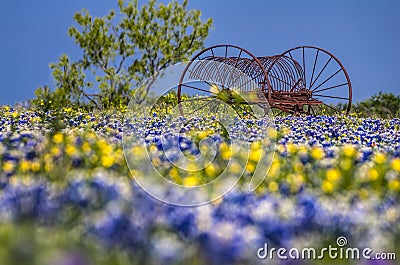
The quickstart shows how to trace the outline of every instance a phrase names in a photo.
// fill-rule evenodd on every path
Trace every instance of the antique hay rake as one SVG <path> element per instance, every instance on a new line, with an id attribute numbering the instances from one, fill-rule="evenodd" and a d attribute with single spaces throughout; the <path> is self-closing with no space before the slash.
<path id="1" fill-rule="evenodd" d="M 318 47 L 308 46 L 301 46 L 290 49 L 278 55 L 257 57 L 248 51 L 240 47 L 232 45 L 216 45 L 205 49 L 194 56 L 182 73 L 177 90 L 178 104 L 188 100 L 187 95 L 201 94 L 201 99 L 208 98 L 218 98 L 218 94 L 224 91 L 238 91 L 242 93 L 262 93 L 262 97 L 254 99 L 255 102 L 266 101 L 276 114 L 287 113 L 295 115 L 312 115 L 331 114 L 343 112 L 347 113 L 351 110 L 352 90 L 349 75 L 340 61 L 331 53 Z M 188 84 L 183 81 L 188 78 L 203 81 L 209 86 L 198 84 Z M 252 82 L 239 80 L 243 75 Z M 248 83 L 257 84 L 252 86 Z"/>

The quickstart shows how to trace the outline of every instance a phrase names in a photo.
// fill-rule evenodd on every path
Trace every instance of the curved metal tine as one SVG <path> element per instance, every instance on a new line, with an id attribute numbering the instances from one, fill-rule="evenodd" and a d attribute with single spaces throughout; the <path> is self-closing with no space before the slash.
<path id="1" fill-rule="evenodd" d="M 226 63 L 226 62 L 228 51 L 228 47 L 226 44 L 225 48 L 224 63 L 225 65 Z M 223 79 L 221 79 L 221 83 L 223 90 L 225 87 L 225 82 L 224 84 L 225 80 Z M 218 69 L 220 68 L 218 67 L 217 67 Z"/>
<path id="2" fill-rule="evenodd" d="M 338 70 L 338 71 L 333 74 L 323 82 L 320 84 L 315 88 L 314 89 L 313 91 L 317 89 L 323 85 L 332 78 L 340 72 L 344 70 L 342 68 Z"/>
<path id="3" fill-rule="evenodd" d="M 346 98 L 334 96 L 323 95 L 317 94 L 313 94 L 313 96 L 316 96 L 335 99 L 349 100 L 349 98 Z"/>
<path id="4" fill-rule="evenodd" d="M 328 90 L 343 86 L 348 85 L 348 82 L 334 86 L 329 87 L 327 88 L 316 90 L 314 91 L 313 89 L 313 92 L 317 92 L 315 93 Z"/>
<path id="5" fill-rule="evenodd" d="M 222 65 L 222 62 L 216 61 L 217 60 L 213 60 L 210 62 L 211 66 L 212 67 L 206 68 L 211 71 L 215 71 L 217 75 L 221 82 L 222 88 L 223 90 L 224 88 L 223 80 L 219 67 L 221 63 Z M 224 65 L 225 63 L 225 62 L 223 63 Z"/>
<path id="6" fill-rule="evenodd" d="M 254 61 L 250 60 L 250 61 L 243 70 L 239 70 L 242 72 L 247 76 L 248 76 L 246 73 L 246 71 L 249 67 L 250 66 L 252 65 Z M 248 84 L 246 83 L 242 85 L 239 85 L 238 88 L 243 86 L 243 85 Z M 236 81 L 239 77 L 235 80 L 236 83 Z"/>
<path id="7" fill-rule="evenodd" d="M 223 78 L 225 86 L 228 90 L 229 89 L 232 87 L 225 81 L 228 81 L 229 73 L 230 75 L 231 71 L 228 71 L 232 69 L 228 69 L 228 70 L 227 72 L 225 68 L 229 67 L 233 67 L 231 66 L 227 63 L 225 62 L 223 66 L 219 66 L 224 69 L 221 69 L 223 74 Z"/>
<path id="8" fill-rule="evenodd" d="M 240 76 L 243 75 L 244 75 L 240 70 L 236 68 L 234 71 L 232 68 L 232 71 L 229 82 L 230 83 L 230 87 L 235 91 L 239 91 L 238 86 L 236 84 L 242 82 L 244 82 L 243 79 L 244 78 Z M 242 91 L 240 92 L 244 92 L 246 91 Z M 237 83 L 236 82 L 237 80 Z"/>
<path id="9" fill-rule="evenodd" d="M 311 85 L 313 83 L 313 79 L 315 71 L 316 64 L 318 59 L 319 51 L 319 49 L 317 49 L 316 57 L 315 58 L 313 68 L 311 77 L 310 82 Z"/>
<path id="10" fill-rule="evenodd" d="M 291 80 L 292 78 L 293 82 L 297 82 L 296 81 L 293 77 L 292 74 L 287 71 L 285 63 L 281 62 L 280 61 L 279 59 L 278 61 L 275 61 L 278 63 L 278 67 L 279 69 L 285 71 L 283 72 L 287 73 Z M 289 85 L 290 87 L 293 85 Z"/>
<path id="11" fill-rule="evenodd" d="M 239 69 L 232 67 L 234 66 L 230 66 L 231 68 L 231 69 L 229 73 L 229 77 L 227 79 L 227 83 L 229 88 L 232 89 L 234 84 L 233 79 L 234 81 L 235 72 L 240 70 L 237 70 Z"/>
<path id="12" fill-rule="evenodd" d="M 236 68 L 238 64 L 241 57 L 241 55 L 243 50 L 241 48 L 240 51 L 237 57 L 235 57 L 236 59 L 235 65 L 233 67 L 231 66 L 233 68 L 237 70 L 237 71 L 241 71 L 240 70 Z M 231 87 L 233 85 L 236 80 L 233 80 L 234 78 L 233 74 L 231 73 L 229 81 Z M 232 70 L 233 72 L 233 69 Z"/>
<path id="13" fill-rule="evenodd" d="M 277 77 L 273 75 L 269 74 L 269 76 L 282 82 L 290 86 L 291 88 L 291 84 L 288 83 L 283 80 L 282 80 Z"/>
<path id="14" fill-rule="evenodd" d="M 258 77 L 264 74 L 263 73 L 262 71 L 261 73 L 260 73 L 253 77 L 249 80 L 248 80 L 244 83 L 238 86 L 238 88 L 243 87 L 245 85 L 246 85 L 257 78 Z"/>
<path id="15" fill-rule="evenodd" d="M 204 62 L 203 69 L 202 69 L 206 74 L 210 80 L 209 82 L 213 82 L 213 84 L 215 83 L 211 80 L 215 80 L 214 75 L 213 73 L 217 73 L 218 75 L 218 71 L 215 71 L 215 68 L 217 68 L 218 62 L 214 60 L 209 60 L 206 62 Z"/>
<path id="16" fill-rule="evenodd" d="M 212 86 L 209 82 L 205 80 L 196 73 L 193 71 L 189 69 L 186 70 L 188 71 L 192 74 L 196 76 L 198 78 L 199 78 L 200 81 L 204 82 L 210 86 L 211 87 Z"/>
<path id="17" fill-rule="evenodd" d="M 213 62 L 214 61 L 206 60 L 200 60 L 200 66 L 198 66 L 199 69 L 201 65 L 202 71 L 203 72 L 205 72 L 207 76 L 210 79 L 208 80 L 213 80 L 213 79 L 209 71 L 208 72 L 209 67 L 207 65 Z M 208 83 L 205 81 L 204 81 L 204 82 Z"/>
<path id="18" fill-rule="evenodd" d="M 186 87 L 201 91 L 206 92 L 212 94 L 218 95 L 218 94 L 211 91 L 207 90 L 192 86 L 186 84 L 182 84 L 182 86 L 186 86 Z"/>
<path id="19" fill-rule="evenodd" d="M 294 68 L 290 67 L 290 63 L 289 65 L 285 60 L 283 64 L 282 62 L 283 66 L 284 64 L 283 69 L 289 76 L 295 83 L 296 81 L 294 77 L 294 74 L 293 69 Z M 286 70 L 289 69 L 291 73 L 290 73 Z"/>
<path id="20" fill-rule="evenodd" d="M 309 89 L 311 89 L 320 76 L 327 66 L 332 59 L 333 58 L 331 55 L 330 57 L 327 62 L 326 62 L 324 66 L 317 76 L 313 83 L 311 84 L 310 85 Z"/>
<path id="21" fill-rule="evenodd" d="M 217 69 L 217 74 L 218 74 L 220 79 L 222 79 L 222 77 L 220 75 L 218 67 L 218 62 L 214 60 L 204 60 L 199 57 L 200 63 L 203 67 L 203 68 L 206 73 L 206 75 L 211 79 L 209 80 L 213 80 L 213 78 L 209 70 L 210 68 L 207 64 L 211 64 L 211 65 L 211 69 L 215 68 L 212 65 L 213 64 L 215 64 L 215 66 Z M 195 72 L 188 69 L 189 71 L 202 81 L 206 83 L 211 87 L 213 85 L 206 81 L 199 76 L 200 75 L 193 73 Z M 210 50 L 212 54 L 212 58 L 216 58 L 216 56 L 214 54 L 213 48 L 210 49 Z"/>

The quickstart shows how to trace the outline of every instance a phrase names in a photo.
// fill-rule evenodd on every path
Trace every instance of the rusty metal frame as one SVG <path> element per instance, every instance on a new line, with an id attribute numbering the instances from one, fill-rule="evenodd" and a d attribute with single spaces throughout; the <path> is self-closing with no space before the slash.
<path id="1" fill-rule="evenodd" d="M 324 108 L 334 112 L 340 112 L 333 106 L 325 103 L 325 99 L 336 100 L 342 100 L 346 106 L 346 113 L 350 112 L 352 99 L 352 88 L 349 76 L 342 63 L 331 53 L 323 49 L 312 46 L 300 46 L 290 49 L 279 55 L 258 57 L 238 46 L 225 44 L 212 46 L 202 50 L 193 57 L 183 71 L 179 83 L 177 93 L 179 103 L 183 101 L 182 92 L 185 88 L 184 80 L 186 75 L 191 78 L 198 79 L 218 80 L 224 89 L 232 89 L 233 68 L 238 70 L 259 85 L 256 89 L 245 87 L 246 83 L 236 88 L 243 92 L 253 92 L 248 89 L 261 91 L 267 100 L 270 107 L 288 113 L 296 115 L 302 114 L 315 115 Z M 347 95 L 339 96 L 322 95 L 321 91 L 325 93 L 334 90 Z M 321 57 L 328 58 L 320 68 L 316 72 L 316 67 Z M 323 72 L 328 72 L 327 68 L 330 63 L 333 68 L 338 70 L 332 74 Z M 325 87 L 323 86 L 328 83 L 336 77 L 338 83 Z M 324 74 L 325 79 L 313 88 L 317 80 Z M 227 65 L 230 70 L 220 69 L 221 63 Z M 216 55 L 217 49 L 222 55 Z M 233 52 L 237 56 L 230 56 Z M 311 67 L 306 66 L 311 62 Z M 305 71 L 311 71 L 311 75 Z"/>

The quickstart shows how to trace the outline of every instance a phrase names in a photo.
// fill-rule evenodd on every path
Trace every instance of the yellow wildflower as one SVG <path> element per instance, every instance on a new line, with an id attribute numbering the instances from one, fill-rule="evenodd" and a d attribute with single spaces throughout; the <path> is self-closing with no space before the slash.
<path id="1" fill-rule="evenodd" d="M 296 173 L 300 173 L 304 171 L 304 167 L 302 163 L 298 162 L 295 162 L 293 165 L 293 169 Z"/>
<path id="2" fill-rule="evenodd" d="M 314 147 L 311 152 L 312 157 L 317 160 L 321 160 L 324 156 L 324 150 L 322 148 L 318 147 Z"/>
<path id="3" fill-rule="evenodd" d="M 152 153 L 156 153 L 158 149 L 157 148 L 155 145 L 151 145 L 149 148 L 149 151 Z"/>
<path id="4" fill-rule="evenodd" d="M 91 152 L 91 148 L 89 143 L 88 142 L 84 142 L 82 145 L 82 151 L 86 154 L 90 153 Z"/>
<path id="5" fill-rule="evenodd" d="M 279 143 L 276 147 L 276 150 L 280 153 L 284 153 L 285 152 L 285 148 L 284 145 L 280 144 Z"/>
<path id="6" fill-rule="evenodd" d="M 98 147 L 100 148 L 101 152 L 103 155 L 107 155 L 111 153 L 113 150 L 112 145 L 108 144 L 105 140 L 101 140 L 97 142 Z"/>
<path id="7" fill-rule="evenodd" d="M 174 180 L 176 183 L 180 182 L 179 176 L 179 172 L 177 168 L 173 167 L 169 172 L 169 175 L 173 181 Z"/>
<path id="8" fill-rule="evenodd" d="M 208 132 L 206 131 L 200 131 L 197 136 L 199 136 L 197 137 L 201 140 L 207 137 L 208 136 Z"/>
<path id="9" fill-rule="evenodd" d="M 350 157 L 356 156 L 355 155 L 357 151 L 356 148 L 352 145 L 345 145 L 343 148 L 343 152 L 345 156 Z"/>
<path id="10" fill-rule="evenodd" d="M 183 186 L 197 186 L 199 184 L 198 179 L 197 177 L 193 176 L 188 176 L 190 177 L 186 177 L 183 182 Z"/>
<path id="11" fill-rule="evenodd" d="M 297 152 L 297 148 L 296 145 L 295 145 L 291 143 L 290 142 L 287 146 L 287 149 L 290 154 L 295 154 Z"/>
<path id="12" fill-rule="evenodd" d="M 259 150 L 262 146 L 260 141 L 255 141 L 257 142 L 252 142 L 251 145 L 251 150 Z"/>
<path id="13" fill-rule="evenodd" d="M 221 155 L 222 159 L 227 160 L 229 160 L 231 158 L 232 152 L 231 146 L 227 145 L 229 144 L 223 143 L 220 145 Z"/>
<path id="14" fill-rule="evenodd" d="M 57 144 L 62 143 L 64 138 L 63 135 L 64 134 L 62 134 L 58 132 L 58 134 L 57 132 L 54 136 L 53 134 L 53 142 Z"/>
<path id="15" fill-rule="evenodd" d="M 253 173 L 256 167 L 256 165 L 254 163 L 250 162 L 248 162 L 246 166 L 246 171 L 250 173 Z"/>
<path id="16" fill-rule="evenodd" d="M 274 158 L 274 159 L 268 172 L 268 176 L 274 177 L 275 176 L 276 176 L 280 167 L 280 163 L 278 159 Z"/>
<path id="17" fill-rule="evenodd" d="M 26 172 L 30 170 L 31 166 L 29 161 L 23 160 L 22 162 L 21 160 L 20 167 L 20 168 L 22 172 Z"/>
<path id="18" fill-rule="evenodd" d="M 262 154 L 262 150 L 261 149 L 257 149 L 252 151 L 251 151 L 249 159 L 251 161 L 258 162 L 260 159 Z"/>
<path id="19" fill-rule="evenodd" d="M 268 134 L 271 139 L 276 139 L 278 135 L 277 130 L 276 130 L 272 128 L 271 127 L 268 131 Z"/>
<path id="20" fill-rule="evenodd" d="M 276 192 L 279 188 L 279 186 L 277 182 L 273 181 L 271 181 L 268 185 L 268 189 L 272 192 Z"/>
<path id="21" fill-rule="evenodd" d="M 217 172 L 217 171 L 216 167 L 212 164 L 208 165 L 205 169 L 205 173 L 209 176 L 214 177 Z"/>
<path id="22" fill-rule="evenodd" d="M 326 176 L 327 180 L 331 181 L 335 181 L 339 179 L 340 178 L 340 174 L 339 170 L 335 169 L 328 169 L 326 172 Z"/>
<path id="23" fill-rule="evenodd" d="M 111 167 L 114 163 L 114 156 L 108 155 L 106 155 L 101 157 L 101 162 L 102 166 L 107 168 Z"/>
<path id="24" fill-rule="evenodd" d="M 379 175 L 379 172 L 374 168 L 370 169 L 368 172 L 368 176 L 370 180 L 374 181 L 374 180 L 378 179 Z"/>
<path id="25" fill-rule="evenodd" d="M 400 158 L 395 158 L 394 160 L 393 158 L 391 165 L 392 169 L 398 172 L 400 172 Z"/>
<path id="26" fill-rule="evenodd" d="M 56 156 L 60 155 L 61 151 L 59 147 L 55 146 L 50 149 L 50 153 L 55 156 Z"/>
<path id="27" fill-rule="evenodd" d="M 388 186 L 389 190 L 396 191 L 400 191 L 400 181 L 398 180 L 391 180 L 388 182 Z"/>
<path id="28" fill-rule="evenodd" d="M 340 161 L 340 166 L 343 170 L 347 171 L 351 169 L 353 167 L 353 163 L 352 159 L 348 158 L 346 158 Z"/>
<path id="29" fill-rule="evenodd" d="M 380 152 L 377 152 L 374 157 L 373 159 L 377 164 L 381 164 L 385 162 L 386 160 L 386 158 L 384 154 Z"/>
<path id="30" fill-rule="evenodd" d="M 329 193 L 333 192 L 334 188 L 334 186 L 332 182 L 326 180 L 324 181 L 323 182 L 321 186 L 322 190 L 326 193 Z"/>
<path id="31" fill-rule="evenodd" d="M 54 165 L 51 163 L 45 163 L 44 165 L 44 169 L 46 172 L 50 172 L 54 169 Z"/>
<path id="32" fill-rule="evenodd" d="M 75 147 L 71 145 L 67 145 L 66 149 L 66 153 L 70 156 L 71 156 L 76 153 L 76 149 Z"/>
<path id="33" fill-rule="evenodd" d="M 4 163 L 3 166 L 3 171 L 6 173 L 11 173 L 14 169 L 15 165 L 14 162 L 10 161 L 8 161 Z"/>
<path id="34" fill-rule="evenodd" d="M 39 162 L 35 161 L 33 163 L 32 161 L 31 167 L 32 171 L 37 172 L 40 170 L 41 166 Z"/>

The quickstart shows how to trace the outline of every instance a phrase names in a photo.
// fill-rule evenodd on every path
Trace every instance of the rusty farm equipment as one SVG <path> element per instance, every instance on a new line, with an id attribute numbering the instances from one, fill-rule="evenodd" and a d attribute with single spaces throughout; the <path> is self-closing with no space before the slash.
<path id="1" fill-rule="evenodd" d="M 248 51 L 240 47 L 232 45 L 217 45 L 205 49 L 194 56 L 183 71 L 177 90 L 178 103 L 194 99 L 186 95 L 201 94 L 202 97 L 195 97 L 200 100 L 217 98 L 221 92 L 237 91 L 242 94 L 257 93 L 263 97 L 251 98 L 255 102 L 265 101 L 273 109 L 276 114 L 285 113 L 296 115 L 316 115 L 336 113 L 347 113 L 351 110 L 352 90 L 349 76 L 342 63 L 331 53 L 321 48 L 310 46 L 301 46 L 290 49 L 278 55 L 257 57 Z M 200 83 L 190 84 L 183 82 L 188 78 L 203 81 L 206 85 Z"/>

